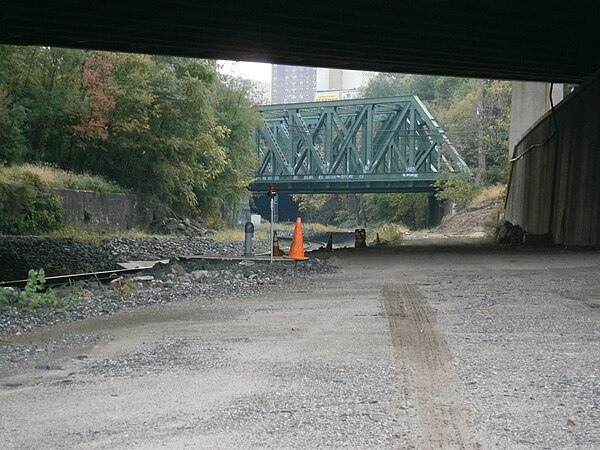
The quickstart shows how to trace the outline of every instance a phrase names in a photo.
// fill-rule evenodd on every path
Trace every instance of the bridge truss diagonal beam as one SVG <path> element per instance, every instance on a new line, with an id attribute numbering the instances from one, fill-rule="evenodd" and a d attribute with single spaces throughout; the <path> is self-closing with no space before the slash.
<path id="1" fill-rule="evenodd" d="M 471 177 L 470 170 L 423 103 L 415 96 L 272 105 L 257 107 L 263 119 L 256 131 L 255 139 L 256 151 L 260 161 L 255 180 L 250 187 L 255 192 L 266 190 L 269 184 L 277 184 L 279 192 L 299 193 L 342 192 L 407 192 L 432 191 L 435 179 L 441 171 Z"/>

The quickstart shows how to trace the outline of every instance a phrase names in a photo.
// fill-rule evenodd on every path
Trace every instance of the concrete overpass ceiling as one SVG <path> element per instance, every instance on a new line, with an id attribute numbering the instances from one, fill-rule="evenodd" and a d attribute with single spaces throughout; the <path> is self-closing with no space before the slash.
<path id="1" fill-rule="evenodd" d="M 462 0 L 376 1 L 315 2 L 302 0 L 254 1 L 220 1 L 204 2 L 191 0 L 147 1 L 132 0 L 84 1 L 79 0 L 33 1 L 4 1 L 0 18 L 0 42 L 7 44 L 54 46 L 221 59 L 227 59 L 390 72 L 400 72 L 505 79 L 581 82 L 600 68 L 600 46 L 599 7 L 596 1 L 574 1 L 566 2 L 509 0 L 501 1 Z"/>

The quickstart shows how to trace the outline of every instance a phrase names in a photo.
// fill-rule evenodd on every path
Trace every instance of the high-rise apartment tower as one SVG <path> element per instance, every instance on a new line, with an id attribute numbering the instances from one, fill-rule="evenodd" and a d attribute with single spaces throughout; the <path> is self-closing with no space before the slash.
<path id="1" fill-rule="evenodd" d="M 271 98 L 271 104 L 306 102 L 313 101 L 316 90 L 317 82 L 317 69 L 312 67 L 289 66 L 273 64 L 272 69 Z"/>

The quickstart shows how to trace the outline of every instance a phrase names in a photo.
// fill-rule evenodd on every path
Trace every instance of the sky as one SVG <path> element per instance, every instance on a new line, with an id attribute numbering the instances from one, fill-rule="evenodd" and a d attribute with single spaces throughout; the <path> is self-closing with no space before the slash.
<path id="1" fill-rule="evenodd" d="M 237 61 L 231 61 L 219 60 L 218 63 L 221 67 L 219 71 L 222 73 L 247 79 L 261 81 L 270 83 L 271 79 L 271 69 L 272 65 L 269 63 L 241 62 Z"/>

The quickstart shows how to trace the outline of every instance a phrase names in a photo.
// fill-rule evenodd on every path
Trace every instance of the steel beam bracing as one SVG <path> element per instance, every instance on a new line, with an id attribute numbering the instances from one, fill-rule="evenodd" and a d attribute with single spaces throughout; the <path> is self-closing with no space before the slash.
<path id="1" fill-rule="evenodd" d="M 395 192 L 432 192 L 435 179 L 442 172 L 471 177 L 471 172 L 444 132 L 417 96 L 401 97 L 271 105 L 256 108 L 263 120 L 256 131 L 255 139 L 256 151 L 260 161 L 255 180 L 249 188 L 256 192 L 266 192 L 270 184 L 277 184 L 277 191 L 283 193 Z"/>

